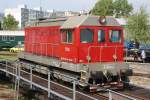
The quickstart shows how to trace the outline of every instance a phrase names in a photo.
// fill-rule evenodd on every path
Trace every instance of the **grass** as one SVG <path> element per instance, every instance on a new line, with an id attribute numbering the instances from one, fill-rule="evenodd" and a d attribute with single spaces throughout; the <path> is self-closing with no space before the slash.
<path id="1" fill-rule="evenodd" d="M 17 56 L 12 56 L 4 55 L 0 55 L 0 61 L 5 60 L 13 61 L 17 60 Z"/>

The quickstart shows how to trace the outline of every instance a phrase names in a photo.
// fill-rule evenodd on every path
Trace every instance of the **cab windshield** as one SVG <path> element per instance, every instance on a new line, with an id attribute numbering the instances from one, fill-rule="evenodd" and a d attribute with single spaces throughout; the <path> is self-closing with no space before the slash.
<path id="1" fill-rule="evenodd" d="M 121 42 L 121 30 L 110 30 L 109 33 L 110 38 L 110 42 Z"/>
<path id="2" fill-rule="evenodd" d="M 81 29 L 80 32 L 80 42 L 83 43 L 92 43 L 94 40 L 94 30 L 92 29 L 87 29 L 89 28 L 85 29 Z"/>

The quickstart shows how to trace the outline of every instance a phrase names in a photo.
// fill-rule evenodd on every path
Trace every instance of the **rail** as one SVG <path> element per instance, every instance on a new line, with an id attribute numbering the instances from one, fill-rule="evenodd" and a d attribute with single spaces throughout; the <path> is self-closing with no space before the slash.
<path id="1" fill-rule="evenodd" d="M 117 97 L 117 100 L 137 100 L 135 98 L 122 94 L 108 89 L 107 92 L 108 90 L 109 96 L 109 100 L 116 100 Z"/>

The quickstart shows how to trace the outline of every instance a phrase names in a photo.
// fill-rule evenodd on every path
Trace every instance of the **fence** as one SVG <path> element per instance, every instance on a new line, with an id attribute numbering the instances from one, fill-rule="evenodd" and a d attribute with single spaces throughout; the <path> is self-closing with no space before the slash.
<path id="1" fill-rule="evenodd" d="M 51 94 L 53 94 L 65 100 L 77 100 L 77 97 L 80 96 L 83 98 L 88 98 L 90 100 L 100 100 L 97 98 L 95 98 L 86 94 L 83 93 L 76 90 L 76 86 L 78 82 L 77 80 L 73 79 L 72 78 L 72 82 L 73 88 L 70 88 L 57 83 L 51 80 L 51 72 L 49 71 L 47 71 L 48 75 L 47 73 L 48 77 L 46 78 L 44 78 L 37 75 L 33 74 L 33 69 L 36 67 L 33 65 L 28 65 L 29 69 L 29 72 L 24 70 L 22 70 L 22 64 L 24 63 L 16 63 L 12 65 L 6 61 L 2 63 L 0 63 L 0 71 L 2 71 L 6 73 L 6 76 L 11 75 L 15 77 L 16 78 L 15 85 L 15 89 L 17 92 L 16 96 L 16 100 L 18 100 L 19 95 L 18 95 L 19 90 L 20 80 L 22 80 L 30 84 L 30 88 L 32 89 L 34 85 L 35 86 L 42 89 L 43 90 L 47 91 L 48 95 L 48 97 L 51 97 Z M 106 90 L 108 93 L 109 100 L 135 100 L 135 99 L 129 96 L 127 96 L 111 90 Z M 51 88 L 55 85 L 56 85 L 58 89 L 55 89 Z M 68 92 L 69 93 L 64 93 L 64 92 Z M 60 90 L 63 89 L 63 91 Z M 66 77 L 68 78 L 67 75 Z M 116 98 L 118 99 L 115 99 Z"/>
<path id="2" fill-rule="evenodd" d="M 52 96 L 49 94 L 53 94 L 65 100 L 76 100 L 77 94 L 80 94 L 80 96 L 84 96 L 85 97 L 90 98 L 90 100 L 97 100 L 96 98 L 92 97 L 78 91 L 76 91 L 76 80 L 72 80 L 73 86 L 73 88 L 70 88 L 57 83 L 53 81 L 51 81 L 50 77 L 51 73 L 52 72 L 48 71 L 48 78 L 46 79 L 41 77 L 37 75 L 32 74 L 34 67 L 35 66 L 29 65 L 30 70 L 29 72 L 22 70 L 20 64 L 16 64 L 13 68 L 11 65 L 8 65 L 7 61 L 4 63 L 0 63 L 0 71 L 6 72 L 7 77 L 9 73 L 11 75 L 15 77 L 16 77 L 15 86 L 15 90 L 19 90 L 17 92 L 19 91 L 20 80 L 22 80 L 30 84 L 30 88 L 32 89 L 33 85 L 37 87 L 42 89 L 43 90 L 47 91 L 48 95 L 48 97 Z M 62 94 L 60 94 L 61 91 L 54 90 L 56 91 L 54 91 L 51 87 L 51 85 L 56 85 L 58 89 L 59 86 L 59 89 L 57 90 L 61 90 L 63 88 L 64 91 L 69 92 L 67 93 L 62 92 Z M 18 95 L 19 93 L 16 94 L 16 99 L 18 100 Z"/>

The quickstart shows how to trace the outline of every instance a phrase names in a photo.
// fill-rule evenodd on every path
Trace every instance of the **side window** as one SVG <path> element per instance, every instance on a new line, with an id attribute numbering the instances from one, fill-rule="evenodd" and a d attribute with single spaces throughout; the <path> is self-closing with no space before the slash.
<path id="1" fill-rule="evenodd" d="M 14 41 L 15 40 L 15 36 L 10 36 L 9 39 L 10 41 Z"/>
<path id="2" fill-rule="evenodd" d="M 7 41 L 7 36 L 2 36 L 2 41 Z"/>
<path id="3" fill-rule="evenodd" d="M 83 43 L 92 43 L 94 40 L 94 31 L 91 29 L 81 29 L 80 32 L 80 42 Z"/>
<path id="4" fill-rule="evenodd" d="M 73 35 L 72 30 L 62 30 L 61 35 L 61 39 L 62 43 L 72 43 L 73 41 Z"/>
<path id="5" fill-rule="evenodd" d="M 119 30 L 110 30 L 109 34 L 110 38 L 110 42 L 121 42 L 121 31 Z"/>
<path id="6" fill-rule="evenodd" d="M 98 30 L 98 42 L 105 42 L 105 31 L 103 30 Z"/>

